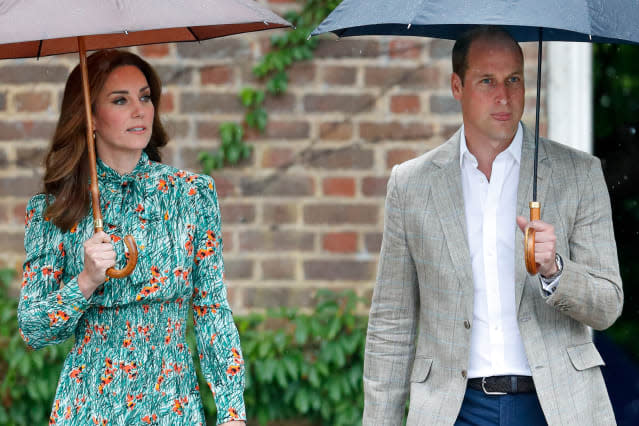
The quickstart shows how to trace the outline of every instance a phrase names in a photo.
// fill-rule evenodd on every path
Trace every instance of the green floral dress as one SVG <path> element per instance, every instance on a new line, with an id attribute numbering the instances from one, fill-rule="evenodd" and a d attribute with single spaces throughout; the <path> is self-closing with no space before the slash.
<path id="1" fill-rule="evenodd" d="M 188 310 L 192 304 L 198 351 L 203 373 L 215 397 L 218 423 L 245 418 L 244 399 L 244 367 L 238 335 L 227 300 L 224 282 L 219 209 L 213 180 L 209 177 L 185 172 L 152 161 L 144 153 L 132 173 L 122 176 L 98 160 L 98 173 L 105 232 L 110 233 L 117 255 L 117 267 L 123 267 L 126 257 L 122 236 L 131 233 L 137 242 L 139 254 L 137 267 L 128 278 L 106 280 L 87 301 L 79 291 L 77 277 L 83 268 L 83 244 L 93 233 L 92 212 L 68 232 L 62 232 L 45 217 L 46 197 L 42 194 L 34 196 L 27 205 L 25 244 L 26 258 L 18 312 L 20 331 L 27 344 L 34 348 L 59 343 L 74 335 L 75 344 L 65 361 L 53 403 L 50 424 L 80 425 L 93 424 L 114 424 L 198 425 L 205 422 L 194 366 L 185 339 Z"/>

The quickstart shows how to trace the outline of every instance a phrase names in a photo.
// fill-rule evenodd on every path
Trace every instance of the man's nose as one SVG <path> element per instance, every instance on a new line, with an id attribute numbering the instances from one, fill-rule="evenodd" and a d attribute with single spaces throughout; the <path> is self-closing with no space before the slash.
<path id="1" fill-rule="evenodd" d="M 508 90 L 505 84 L 497 84 L 495 88 L 495 102 L 499 104 L 505 105 L 508 104 Z"/>

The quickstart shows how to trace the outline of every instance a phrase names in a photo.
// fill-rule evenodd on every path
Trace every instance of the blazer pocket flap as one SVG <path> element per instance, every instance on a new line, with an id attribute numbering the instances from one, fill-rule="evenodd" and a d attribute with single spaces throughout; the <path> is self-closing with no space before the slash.
<path id="1" fill-rule="evenodd" d="M 604 361 L 592 341 L 584 344 L 568 347 L 567 350 L 569 357 L 575 369 L 580 371 L 597 366 L 601 366 L 605 365 Z"/>
<path id="2" fill-rule="evenodd" d="M 428 375 L 431 368 L 432 362 L 431 358 L 420 357 L 416 357 L 414 361 L 410 379 L 411 382 L 424 382 Z"/>

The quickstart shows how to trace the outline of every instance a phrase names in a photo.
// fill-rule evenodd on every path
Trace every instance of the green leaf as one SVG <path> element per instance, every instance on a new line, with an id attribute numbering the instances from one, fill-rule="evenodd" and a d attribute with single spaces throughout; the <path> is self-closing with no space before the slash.
<path id="1" fill-rule="evenodd" d="M 302 414 L 306 414 L 308 411 L 310 406 L 310 402 L 307 389 L 301 388 L 297 393 L 294 402 L 295 408 Z"/>
<path id="2" fill-rule="evenodd" d="M 248 108 L 254 104 L 255 96 L 255 89 L 251 88 L 245 88 L 241 90 L 240 95 L 241 101 L 243 105 L 244 106 Z"/>
<path id="3" fill-rule="evenodd" d="M 295 338 L 298 344 L 305 344 L 308 338 L 309 332 L 308 322 L 304 321 L 303 317 L 298 317 L 295 322 L 296 326 L 295 331 Z"/>
<path id="4" fill-rule="evenodd" d="M 299 373 L 298 364 L 295 359 L 294 359 L 290 357 L 285 357 L 282 361 L 291 379 L 296 380 L 299 378 Z"/>

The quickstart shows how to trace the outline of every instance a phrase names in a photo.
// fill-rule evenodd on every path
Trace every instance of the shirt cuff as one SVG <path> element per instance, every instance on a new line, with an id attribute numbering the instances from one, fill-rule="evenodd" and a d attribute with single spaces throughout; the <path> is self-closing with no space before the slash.
<path id="1" fill-rule="evenodd" d="M 91 306 L 91 297 L 88 301 L 82 293 L 79 288 L 77 277 L 73 277 L 69 282 L 68 281 L 60 291 L 62 300 L 76 311 L 83 312 Z"/>
<path id="2" fill-rule="evenodd" d="M 560 280 L 561 276 L 563 272 L 563 260 L 557 253 L 556 257 L 556 261 L 558 268 L 558 272 L 554 276 L 547 278 L 543 277 L 540 273 L 539 276 L 540 283 L 545 294 L 549 296 L 553 294 Z"/>

